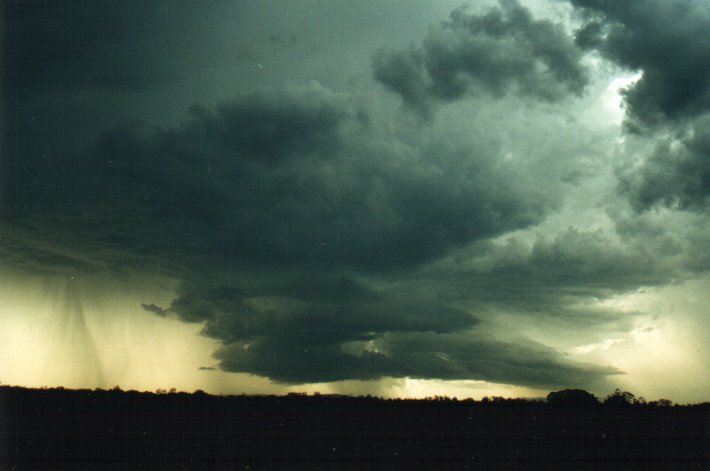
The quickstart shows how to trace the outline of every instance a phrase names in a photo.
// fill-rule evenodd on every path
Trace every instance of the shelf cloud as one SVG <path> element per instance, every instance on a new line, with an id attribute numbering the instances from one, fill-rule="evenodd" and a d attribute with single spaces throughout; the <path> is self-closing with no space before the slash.
<path id="1" fill-rule="evenodd" d="M 704 32 L 710 29 L 710 13 L 705 3 L 691 0 L 620 2 L 503 0 L 481 6 L 411 4 L 407 13 L 382 3 L 322 5 L 307 11 L 292 3 L 273 8 L 250 2 L 211 2 L 203 7 L 175 2 L 72 2 L 67 9 L 42 1 L 4 3 L 2 147 L 0 216 L 1 273 L 19 287 L 24 279 L 97 279 L 106 294 L 111 280 L 170 279 L 171 298 L 142 296 L 133 315 L 197 326 L 214 343 L 215 366 L 200 367 L 205 378 L 224 373 L 248 373 L 284 385 L 392 378 L 450 381 L 478 380 L 533 389 L 571 387 L 599 390 L 643 375 L 612 355 L 631 357 L 644 332 L 657 332 L 685 317 L 643 309 L 634 297 L 706 279 L 710 265 L 708 206 L 710 186 L 710 54 Z M 66 302 L 56 308 L 68 325 L 83 325 L 96 315 L 77 290 L 64 281 Z M 100 348 L 87 328 L 76 338 L 93 351 Z M 609 84 L 634 74 L 640 77 L 618 92 Z M 608 111 L 611 94 L 624 106 L 619 113 Z"/>

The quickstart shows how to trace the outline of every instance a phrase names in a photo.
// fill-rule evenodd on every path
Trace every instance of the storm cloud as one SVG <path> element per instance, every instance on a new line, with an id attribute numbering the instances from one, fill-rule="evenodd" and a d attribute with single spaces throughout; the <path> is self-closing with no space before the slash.
<path id="1" fill-rule="evenodd" d="M 571 363 L 560 358 L 558 352 L 536 345 L 499 342 L 474 335 L 458 334 L 436 335 L 427 333 L 389 334 L 371 342 L 357 342 L 339 347 L 331 345 L 318 345 L 313 348 L 300 349 L 301 345 L 277 342 L 269 338 L 231 344 L 219 350 L 216 355 L 221 361 L 221 366 L 230 371 L 247 371 L 270 377 L 280 381 L 297 383 L 321 381 L 334 381 L 353 378 L 375 379 L 387 376 L 457 380 L 475 378 L 504 383 L 516 377 L 516 384 L 537 387 L 552 387 L 563 378 L 566 384 L 592 384 L 606 376 L 620 373 L 613 368 Z"/>
<path id="2" fill-rule="evenodd" d="M 400 95 L 405 103 L 425 117 L 429 117 L 435 103 L 457 100 L 469 94 L 489 94 L 498 97 L 511 93 L 553 102 L 570 95 L 581 95 L 588 81 L 587 72 L 581 62 L 582 53 L 560 23 L 535 19 L 529 10 L 515 0 L 502 0 L 500 6 L 483 13 L 469 13 L 463 8 L 453 11 L 449 20 L 433 28 L 422 44 L 403 51 L 381 50 L 374 60 L 374 78 Z"/>
<path id="3" fill-rule="evenodd" d="M 644 0 L 637 5 L 574 0 L 564 5 L 571 18 L 551 14 L 552 3 L 502 0 L 492 7 L 460 7 L 426 32 L 411 26 L 391 43 L 373 45 L 364 22 L 303 13 L 303 24 L 290 30 L 268 8 L 240 2 L 210 3 L 202 16 L 185 3 L 159 2 L 129 4 L 72 2 L 66 9 L 40 2 L 9 2 L 3 6 L 9 26 L 3 34 L 4 96 L 0 257 L 4 272 L 19 280 L 39 277 L 55 280 L 102 278 L 166 280 L 160 299 L 143 296 L 135 308 L 148 319 L 194 327 L 213 342 L 215 365 L 200 368 L 252 374 L 284 384 L 396 378 L 476 380 L 538 388 L 603 388 L 624 375 L 611 361 L 575 355 L 590 345 L 622 345 L 618 339 L 661 324 L 639 309 L 622 306 L 618 299 L 705 276 L 710 265 L 707 213 L 709 191 L 706 46 L 700 42 L 709 16 L 701 2 Z M 366 46 L 352 48 L 352 78 L 338 75 L 343 56 L 341 29 L 347 22 Z M 275 20 L 242 27 L 204 27 L 223 14 L 232 20 L 257 17 Z M 642 77 L 618 95 L 612 84 L 638 71 Z M 91 317 L 91 308 L 76 298 L 63 308 Z M 414 3 L 412 17 L 428 17 L 422 4 Z M 296 7 L 284 4 L 278 15 L 293 17 Z M 624 102 L 626 127 L 615 104 Z M 348 9 L 362 19 L 367 7 Z"/>
<path id="4" fill-rule="evenodd" d="M 625 90 L 624 97 L 627 109 L 627 125 L 636 128 L 662 123 L 668 120 L 675 121 L 705 113 L 710 105 L 710 46 L 703 36 L 710 26 L 710 8 L 707 3 L 700 0 L 645 0 L 634 2 L 610 2 L 594 0 L 571 0 L 572 4 L 585 12 L 587 21 L 577 34 L 577 43 L 586 48 L 597 50 L 604 57 L 620 65 L 644 73 L 639 81 Z"/>
<path id="5" fill-rule="evenodd" d="M 657 205 L 684 210 L 701 211 L 708 209 L 710 198 L 710 114 L 695 120 L 681 135 L 664 139 L 657 143 L 650 157 L 637 168 L 627 169 L 621 176 L 621 193 L 627 195 L 636 210 L 647 210 Z"/>
<path id="6" fill-rule="evenodd" d="M 443 253 L 450 247 L 534 223 L 553 202 L 547 195 L 520 187 L 527 178 L 496 160 L 497 149 L 454 149 L 436 154 L 367 129 L 347 107 L 325 91 L 311 90 L 303 95 L 245 96 L 219 106 L 215 111 L 193 106 L 190 119 L 177 129 L 154 129 L 138 124 L 124 126 L 101 136 L 92 150 L 79 156 L 55 156 L 62 162 L 17 162 L 16 178 L 8 197 L 10 218 L 30 220 L 34 217 L 71 217 L 77 229 L 100 230 L 99 220 L 106 219 L 115 237 L 131 239 L 138 249 L 169 255 L 191 253 L 247 263 L 274 264 L 308 263 L 378 269 L 411 265 Z M 120 220 L 125 230 L 115 227 Z"/>
<path id="7" fill-rule="evenodd" d="M 524 373 L 528 385 L 552 384 L 572 370 L 590 381 L 613 371 L 582 366 L 508 342 L 485 340 L 473 333 L 479 321 L 474 313 L 438 300 L 428 289 L 416 294 L 391 283 L 421 265 L 466 244 L 534 224 L 557 204 L 551 194 L 538 191 L 526 176 L 500 159 L 497 146 L 471 143 L 465 149 L 441 142 L 435 149 L 373 127 L 345 98 L 318 87 L 285 93 L 237 97 L 214 108 L 192 106 L 189 118 L 178 128 L 160 129 L 133 123 L 103 134 L 87 153 L 57 157 L 74 164 L 30 167 L 28 161 L 14 166 L 17 183 L 8 194 L 10 221 L 40 231 L 52 230 L 78 245 L 74 253 L 65 248 L 64 270 L 86 272 L 81 258 L 98 259 L 113 250 L 114 258 L 103 266 L 133 270 L 153 262 L 163 272 L 177 274 L 183 281 L 171 306 L 143 305 L 151 313 L 204 324 L 203 333 L 225 343 L 217 353 L 223 370 L 260 374 L 284 382 L 372 379 L 384 376 L 456 379 L 481 376 L 491 380 L 512 381 Z M 59 270 L 58 259 L 27 249 L 17 267 L 31 270 Z M 499 347 L 520 354 L 520 364 L 494 374 L 491 363 Z M 523 357 L 539 356 L 538 368 L 549 372 L 535 380 Z M 387 355 L 370 350 L 375 344 L 387 346 Z M 466 357 L 473 354 L 489 358 L 474 361 Z M 379 280 L 380 287 L 369 286 L 368 279 Z"/>
<path id="8" fill-rule="evenodd" d="M 108 1 L 73 0 L 64 4 L 42 0 L 10 1 L 3 3 L 4 24 L 3 33 L 3 59 L 14 82 L 20 85 L 11 98 L 25 99 L 28 93 L 44 93 L 58 88 L 65 93 L 92 86 L 123 90 L 135 90 L 160 86 L 178 79 L 185 74 L 186 69 L 197 64 L 205 65 L 205 57 L 196 51 L 186 56 L 186 45 L 204 38 L 191 16 L 200 12 L 188 4 L 161 1 L 141 2 L 134 1 L 121 5 Z M 157 26 L 159 21 L 167 16 L 171 19 L 170 26 L 163 27 Z"/>
<path id="9" fill-rule="evenodd" d="M 710 29 L 710 8 L 706 2 L 690 0 L 664 1 L 647 0 L 630 3 L 614 3 L 582 0 L 572 0 L 572 4 L 582 10 L 586 22 L 577 34 L 577 43 L 586 48 L 598 51 L 602 56 L 621 66 L 641 73 L 640 79 L 625 89 L 623 93 L 626 110 L 626 129 L 633 132 L 645 132 L 654 128 L 666 129 L 666 135 L 657 140 L 654 150 L 643 163 L 621 175 L 621 193 L 628 196 L 633 207 L 638 210 L 648 209 L 655 205 L 695 210 L 705 207 L 708 193 L 708 163 L 710 159 L 707 131 L 710 108 L 710 47 L 702 32 Z"/>

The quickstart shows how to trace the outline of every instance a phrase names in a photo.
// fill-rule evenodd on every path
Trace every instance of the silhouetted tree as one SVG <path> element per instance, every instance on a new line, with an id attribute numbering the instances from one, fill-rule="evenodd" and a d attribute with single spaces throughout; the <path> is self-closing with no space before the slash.
<path id="1" fill-rule="evenodd" d="M 674 405 L 672 401 L 667 399 L 658 399 L 660 400 L 648 402 L 650 406 L 659 407 L 671 407 Z"/>
<path id="2" fill-rule="evenodd" d="M 592 394 L 586 391 L 578 389 L 567 389 L 549 393 L 547 397 L 547 402 L 552 404 L 575 405 L 595 405 L 599 404 L 598 399 Z"/>
<path id="3" fill-rule="evenodd" d="M 468 469 L 473 458 L 483 466 L 474 469 L 559 469 L 554 463 L 565 462 L 569 469 L 629 469 L 632 462 L 642 469 L 700 470 L 707 464 L 707 428 L 710 404 L 658 407 L 668 401 L 633 406 L 635 395 L 617 389 L 606 402 L 632 404 L 627 407 L 597 406 L 558 406 L 531 401 L 488 397 L 480 403 L 471 400 L 455 401 L 440 395 L 426 400 L 328 396 L 213 396 L 199 390 L 191 394 L 103 390 L 28 389 L 0 386 L 0 406 L 4 404 L 7 424 L 2 440 L 11 452 L 4 455 L 9 462 L 0 461 L 0 470 L 101 470 L 200 471 L 204 469 L 268 469 L 253 463 L 301 463 L 292 469 L 333 469 L 337 463 L 346 463 L 348 469 L 360 469 L 359 463 L 382 463 L 377 469 L 407 469 L 418 463 L 430 463 L 433 470 L 439 461 L 452 464 L 451 468 Z M 550 394 L 550 403 L 585 402 L 597 399 L 585 391 L 567 390 Z"/>
<path id="4" fill-rule="evenodd" d="M 614 392 L 605 398 L 604 404 L 612 405 L 625 406 L 633 404 L 635 400 L 635 395 L 627 391 L 622 391 L 617 388 Z"/>

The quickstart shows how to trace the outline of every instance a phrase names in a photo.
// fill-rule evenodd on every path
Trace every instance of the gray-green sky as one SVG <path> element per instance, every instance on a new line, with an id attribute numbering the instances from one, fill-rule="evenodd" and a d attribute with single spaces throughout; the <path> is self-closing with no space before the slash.
<path id="1" fill-rule="evenodd" d="M 2 2 L 2 142 L 0 220 L 0 351 L 2 383 L 43 385 L 201 388 L 221 392 L 275 392 L 301 388 L 396 395 L 538 394 L 551 388 L 578 387 L 603 395 L 620 386 L 640 395 L 686 401 L 709 400 L 710 352 L 707 346 L 710 275 L 710 100 L 710 6 L 701 0 L 640 0 L 632 2 L 581 0 L 453 2 L 445 1 L 9 1 Z"/>

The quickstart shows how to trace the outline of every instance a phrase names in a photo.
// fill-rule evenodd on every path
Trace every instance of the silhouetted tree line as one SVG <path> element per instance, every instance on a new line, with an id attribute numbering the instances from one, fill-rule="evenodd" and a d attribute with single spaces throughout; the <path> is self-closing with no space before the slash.
<path id="1" fill-rule="evenodd" d="M 161 389 L 153 393 L 113 390 L 30 389 L 0 386 L 0 469 L 31 470 L 110 470 L 354 469 L 438 469 L 450 463 L 459 469 L 630 469 L 630 462 L 645 469 L 706 469 L 710 459 L 710 404 L 676 405 L 666 400 L 648 402 L 620 389 L 601 400 L 583 390 L 566 390 L 549 393 L 546 401 L 491 397 L 478 401 L 437 396 L 422 400 L 299 394 L 283 396 L 213 396 L 201 391 L 189 393 Z"/>
<path id="2" fill-rule="evenodd" d="M 648 402 L 642 397 L 637 397 L 633 394 L 627 391 L 617 389 L 603 400 L 604 405 L 615 406 L 638 406 L 661 407 L 671 407 L 675 405 L 671 400 L 665 399 L 660 399 Z M 602 402 L 592 394 L 586 391 L 577 389 L 566 389 L 561 391 L 551 392 L 547 397 L 547 402 L 553 404 L 566 405 L 598 405 Z"/>

